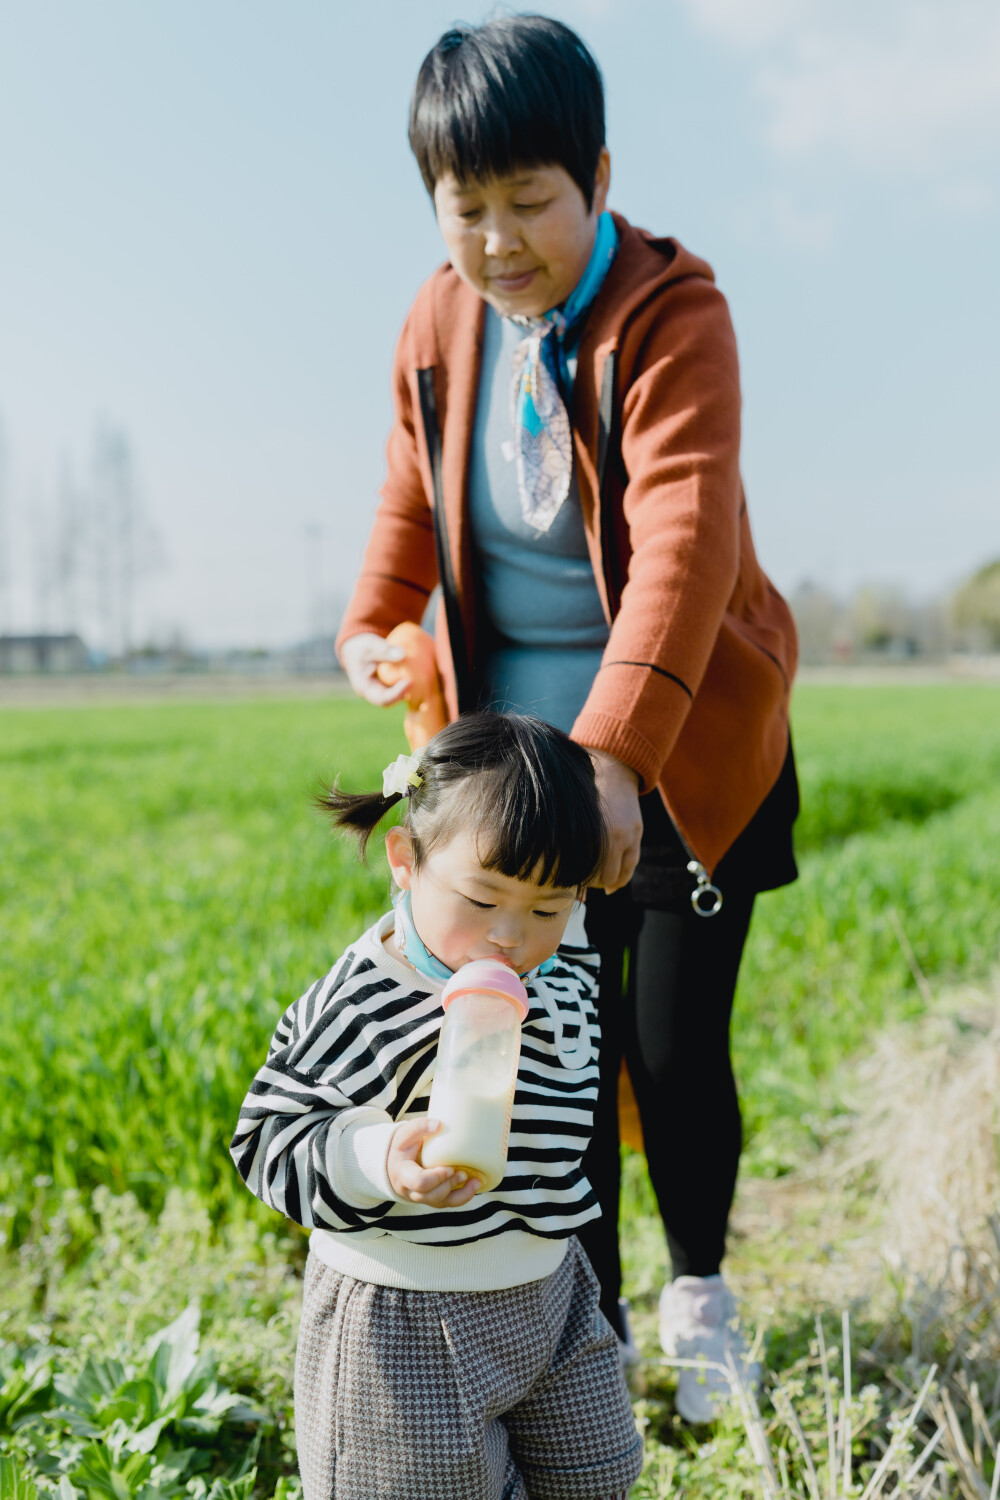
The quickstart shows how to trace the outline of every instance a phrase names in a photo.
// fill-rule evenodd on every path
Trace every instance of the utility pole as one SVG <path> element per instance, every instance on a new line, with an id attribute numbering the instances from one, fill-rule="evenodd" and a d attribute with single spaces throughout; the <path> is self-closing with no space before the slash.
<path id="1" fill-rule="evenodd" d="M 102 419 L 98 424 L 95 436 L 94 463 L 94 476 L 91 505 L 91 549 L 96 613 L 101 634 L 101 645 L 110 658 L 115 646 L 115 600 L 114 595 L 115 571 L 112 505 L 107 460 L 107 429 Z"/>
<path id="2" fill-rule="evenodd" d="M 119 626 L 122 655 L 127 657 L 133 646 L 134 596 L 136 572 L 136 552 L 135 500 L 131 449 L 127 434 L 120 430 L 113 434 L 112 463 L 115 483 L 119 574 Z"/>
<path id="3" fill-rule="evenodd" d="M 33 538 L 35 602 L 35 631 L 44 636 L 52 631 L 51 605 L 54 576 L 54 549 L 50 515 L 37 486 L 33 486 L 29 508 Z"/>
<path id="4" fill-rule="evenodd" d="M 304 527 L 306 567 L 306 639 L 322 636 L 323 631 L 323 529 L 317 522 L 309 522 Z"/>
<path id="5" fill-rule="evenodd" d="M 131 447 L 126 433 L 102 421 L 97 428 L 95 463 L 96 492 L 94 505 L 95 569 L 99 605 L 104 624 L 105 644 L 110 653 L 117 649 L 123 657 L 131 650 L 136 562 L 135 499 Z"/>
<path id="6" fill-rule="evenodd" d="M 54 559 L 60 622 L 62 630 L 68 634 L 80 631 L 78 589 L 80 538 L 80 511 L 76 489 L 69 459 L 65 454 L 61 461 L 56 506 Z"/>

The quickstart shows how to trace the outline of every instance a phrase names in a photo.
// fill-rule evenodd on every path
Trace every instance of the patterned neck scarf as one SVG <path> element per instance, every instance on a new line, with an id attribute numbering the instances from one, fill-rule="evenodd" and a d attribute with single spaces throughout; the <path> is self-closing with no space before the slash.
<path id="1" fill-rule="evenodd" d="M 618 235 L 610 212 L 599 215 L 593 251 L 582 277 L 564 304 L 537 317 L 516 316 L 510 320 L 530 331 L 513 352 L 511 409 L 519 493 L 523 519 L 540 534 L 549 530 L 569 492 L 573 461 L 571 428 L 567 406 L 576 367 L 570 364 L 579 342 L 584 320 L 604 281 L 618 250 Z"/>
<path id="2" fill-rule="evenodd" d="M 394 940 L 397 948 L 409 963 L 424 976 L 442 984 L 452 977 L 452 971 L 444 963 L 429 952 L 417 933 L 412 917 L 410 891 L 394 895 Z M 524 980 L 529 980 L 538 974 L 545 975 L 555 968 L 556 960 L 554 955 L 536 968 L 520 976 Z"/>

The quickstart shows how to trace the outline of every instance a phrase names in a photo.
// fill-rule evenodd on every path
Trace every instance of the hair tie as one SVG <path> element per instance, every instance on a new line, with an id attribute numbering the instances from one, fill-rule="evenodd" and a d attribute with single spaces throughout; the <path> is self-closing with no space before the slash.
<path id="1" fill-rule="evenodd" d="M 419 774 L 420 754 L 419 750 L 408 756 L 400 754 L 396 760 L 384 769 L 382 782 L 383 798 L 387 800 L 394 796 L 409 796 L 412 791 L 422 785 L 423 777 Z"/>

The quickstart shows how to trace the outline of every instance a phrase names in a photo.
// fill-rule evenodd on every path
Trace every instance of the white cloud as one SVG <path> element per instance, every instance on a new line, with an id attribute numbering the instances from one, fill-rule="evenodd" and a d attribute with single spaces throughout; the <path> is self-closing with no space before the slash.
<path id="1" fill-rule="evenodd" d="M 790 193 L 779 189 L 745 202 L 735 213 L 735 228 L 747 242 L 777 241 L 796 250 L 823 251 L 833 242 L 838 225 L 837 215 L 831 210 L 811 208 Z"/>
<path id="2" fill-rule="evenodd" d="M 599 21 L 607 20 L 621 8 L 621 0 L 578 0 L 578 5 L 588 19 Z"/>
<path id="3" fill-rule="evenodd" d="M 833 212 L 826 210 L 815 211 L 804 208 L 784 192 L 775 192 L 771 197 L 770 210 L 779 235 L 785 242 L 796 247 L 815 250 L 824 248 L 831 242 L 836 226 L 836 217 Z"/>
<path id="4" fill-rule="evenodd" d="M 720 35 L 730 44 L 755 50 L 784 39 L 789 33 L 812 19 L 821 7 L 815 0 L 685 0 L 688 9 L 705 29 Z"/>
<path id="5" fill-rule="evenodd" d="M 937 194 L 937 200 L 942 208 L 950 212 L 964 217 L 975 218 L 992 208 L 996 200 L 996 194 L 991 184 L 978 177 L 959 177 L 943 184 Z"/>
<path id="6" fill-rule="evenodd" d="M 967 177 L 969 165 L 1000 156 L 1000 9 L 994 0 L 880 0 L 877 7 L 854 0 L 684 0 L 698 25 L 751 56 L 754 86 L 766 109 L 766 135 L 779 154 L 802 158 L 828 149 L 875 169 L 904 169 L 924 174 L 961 170 Z"/>

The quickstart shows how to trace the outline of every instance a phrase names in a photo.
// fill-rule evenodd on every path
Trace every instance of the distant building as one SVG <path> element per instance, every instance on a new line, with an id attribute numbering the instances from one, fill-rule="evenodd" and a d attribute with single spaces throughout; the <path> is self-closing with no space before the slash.
<path id="1" fill-rule="evenodd" d="M 76 673 L 86 671 L 89 662 L 88 651 L 80 636 L 75 634 L 0 635 L 0 675 L 23 675 L 41 673 Z"/>
<path id="2" fill-rule="evenodd" d="M 335 650 L 335 637 L 331 635 L 308 639 L 288 649 L 283 655 L 289 671 L 294 674 L 326 675 L 328 673 L 339 673 L 341 669 Z"/>

